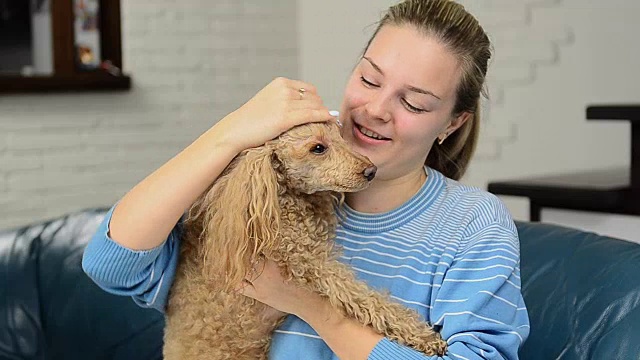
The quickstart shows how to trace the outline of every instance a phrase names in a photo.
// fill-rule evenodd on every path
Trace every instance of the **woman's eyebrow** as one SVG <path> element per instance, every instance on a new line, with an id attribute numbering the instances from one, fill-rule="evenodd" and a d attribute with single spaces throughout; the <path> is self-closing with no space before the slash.
<path id="1" fill-rule="evenodd" d="M 428 95 L 430 95 L 438 99 L 439 100 L 441 100 L 442 99 L 433 93 L 433 92 L 419 88 L 412 86 L 408 86 L 407 88 L 411 91 Z"/>
<path id="2" fill-rule="evenodd" d="M 433 96 L 434 97 L 439 100 L 441 100 L 441 98 L 433 93 L 433 92 L 413 86 L 408 86 L 407 88 L 411 91 L 424 94 Z M 371 65 L 374 69 L 382 75 L 384 75 L 384 73 L 380 67 L 371 59 L 369 57 L 363 56 L 363 59 L 367 60 Z"/>
<path id="3" fill-rule="evenodd" d="M 376 64 L 375 63 L 374 61 L 369 58 L 365 56 L 364 55 L 363 59 L 367 60 L 377 72 L 378 72 L 382 75 L 384 75 L 384 73 L 380 67 Z"/>

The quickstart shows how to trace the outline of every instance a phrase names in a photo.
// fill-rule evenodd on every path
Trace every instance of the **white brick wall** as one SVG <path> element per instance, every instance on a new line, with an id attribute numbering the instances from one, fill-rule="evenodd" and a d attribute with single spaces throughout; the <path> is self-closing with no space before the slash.
<path id="1" fill-rule="evenodd" d="M 640 13 L 640 2 L 635 0 L 459 0 L 480 20 L 494 42 L 495 51 L 488 82 L 491 101 L 484 104 L 483 129 L 477 154 L 463 182 L 486 189 L 488 181 L 629 165 L 629 125 L 624 122 L 609 123 L 585 121 L 585 107 L 592 103 L 620 102 L 640 103 L 640 83 L 637 79 L 637 65 L 640 61 L 640 48 L 635 46 L 640 26 L 636 16 Z M 305 26 L 300 28 L 301 74 L 305 79 L 317 85 L 327 102 L 335 107 L 340 104 L 344 84 L 362 48 L 374 29 L 380 13 L 397 0 L 326 0 L 322 2 L 299 1 L 300 20 Z M 528 201 L 520 199 L 504 199 L 517 219 L 528 219 Z M 336 26 L 325 26 L 328 20 Z"/>
<path id="2" fill-rule="evenodd" d="M 526 121 L 523 117 L 505 113 L 505 103 L 510 92 L 515 89 L 534 85 L 540 67 L 556 66 L 561 60 L 561 50 L 573 43 L 573 33 L 569 22 L 537 22 L 540 9 L 553 9 L 562 6 L 562 0 L 488 0 L 480 2 L 473 0 L 460 1 L 475 15 L 488 33 L 494 47 L 494 52 L 487 79 L 487 85 L 490 97 L 489 101 L 484 105 L 482 134 L 476 155 L 476 161 L 495 161 L 500 159 L 503 145 L 515 142 L 519 134 L 518 121 Z"/>
<path id="3" fill-rule="evenodd" d="M 111 205 L 136 183 L 182 149 L 223 115 L 235 109 L 276 76 L 298 77 L 296 0 L 282 0 L 271 2 L 256 0 L 217 0 L 213 2 L 205 0 L 122 0 L 124 70 L 133 77 L 134 88 L 130 92 L 112 93 L 21 95 L 0 97 L 0 229 L 18 226 L 88 207 Z"/>
<path id="4" fill-rule="evenodd" d="M 480 149 L 492 147 L 496 153 L 481 152 L 467 179 L 480 186 L 494 179 L 520 177 L 536 174 L 556 173 L 628 165 L 629 141 L 627 124 L 586 121 L 585 106 L 594 103 L 619 102 L 638 102 L 638 83 L 631 80 L 633 64 L 640 60 L 639 48 L 627 45 L 635 42 L 633 33 L 640 29 L 634 15 L 640 10 L 640 5 L 634 0 L 613 0 L 605 3 L 595 0 L 512 1 L 509 6 L 513 8 L 519 7 L 529 13 L 526 24 L 509 29 L 489 28 L 496 47 L 495 61 L 492 65 L 489 86 L 492 98 Z M 494 0 L 481 4 L 468 0 L 475 8 L 486 6 L 476 12 L 482 21 Z M 542 139 L 549 145 L 540 147 Z"/>
<path id="5" fill-rule="evenodd" d="M 338 107 L 344 84 L 381 11 L 396 0 L 337 0 L 221 1 L 189 0 L 123 0 L 125 67 L 133 76 L 136 89 L 127 93 L 0 97 L 0 229 L 90 206 L 111 204 L 136 182 L 172 156 L 224 114 L 235 108 L 276 75 L 299 77 L 316 85 L 328 106 Z M 490 102 L 485 104 L 484 128 L 478 153 L 464 181 L 483 188 L 492 180 L 628 164 L 629 128 L 624 122 L 609 124 L 585 121 L 585 105 L 595 102 L 640 102 L 640 83 L 633 78 L 640 56 L 636 35 L 640 28 L 636 18 L 640 8 L 638 0 L 461 0 L 487 28 L 496 49 L 489 80 Z M 527 202 L 507 202 L 517 218 L 528 218 Z"/>

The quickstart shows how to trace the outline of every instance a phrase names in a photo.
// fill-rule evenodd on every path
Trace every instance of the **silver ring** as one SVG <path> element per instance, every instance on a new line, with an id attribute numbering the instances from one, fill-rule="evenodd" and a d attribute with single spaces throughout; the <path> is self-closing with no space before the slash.
<path id="1" fill-rule="evenodd" d="M 306 91 L 306 89 L 302 88 L 302 87 L 298 89 L 298 92 L 300 96 L 300 100 L 302 100 Z"/>

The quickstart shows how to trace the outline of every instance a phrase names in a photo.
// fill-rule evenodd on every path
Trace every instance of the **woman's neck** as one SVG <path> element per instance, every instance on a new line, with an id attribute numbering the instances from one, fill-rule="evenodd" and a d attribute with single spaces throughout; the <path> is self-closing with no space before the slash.
<path id="1" fill-rule="evenodd" d="M 424 168 L 421 168 L 398 178 L 390 179 L 374 179 L 368 188 L 356 193 L 349 193 L 345 194 L 345 201 L 354 210 L 365 213 L 381 213 L 390 211 L 399 207 L 407 201 L 418 192 L 425 182 L 427 177 Z"/>

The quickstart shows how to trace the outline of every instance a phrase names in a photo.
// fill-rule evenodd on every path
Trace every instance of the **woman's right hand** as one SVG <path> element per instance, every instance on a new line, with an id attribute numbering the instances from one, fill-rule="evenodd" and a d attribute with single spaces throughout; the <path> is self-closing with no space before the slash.
<path id="1" fill-rule="evenodd" d="M 297 125 L 312 122 L 320 122 L 334 119 L 318 95 L 315 86 L 301 81 L 280 77 L 275 79 L 261 90 L 245 104 L 219 121 L 211 130 L 216 132 L 218 140 L 234 148 L 238 153 L 248 148 L 259 146 Z"/>
<path id="2" fill-rule="evenodd" d="M 110 224 L 110 233 L 113 239 L 123 246 L 134 250 L 149 250 L 163 243 L 181 216 L 220 174 L 236 155 L 247 148 L 259 146 L 297 125 L 309 122 L 319 122 L 333 119 L 317 94 L 315 87 L 308 83 L 282 78 L 276 78 L 244 105 L 221 120 L 207 131 L 181 152 L 144 179 L 123 197 L 115 209 Z M 304 94 L 300 96 L 300 88 L 304 88 Z"/>

